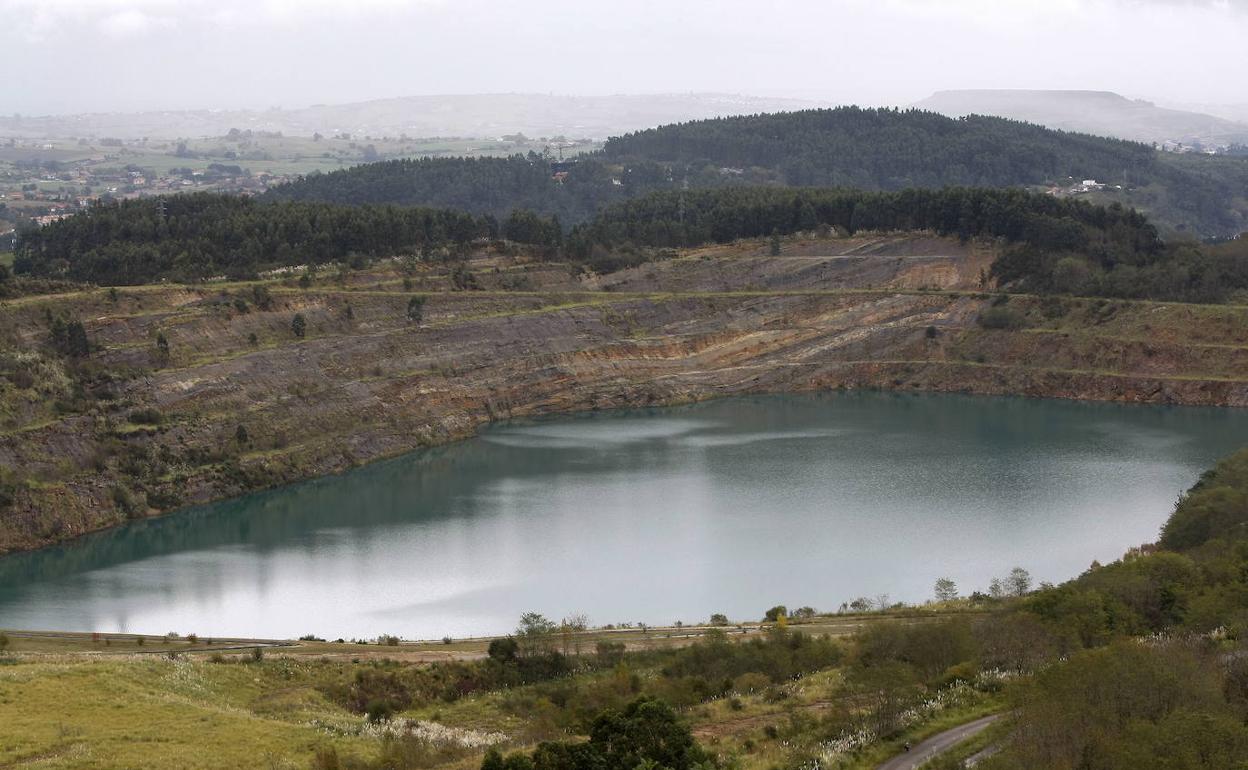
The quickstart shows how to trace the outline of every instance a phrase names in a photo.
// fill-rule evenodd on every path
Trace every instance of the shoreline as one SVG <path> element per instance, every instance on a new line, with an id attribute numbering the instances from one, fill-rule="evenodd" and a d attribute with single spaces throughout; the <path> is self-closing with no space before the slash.
<path id="1" fill-rule="evenodd" d="M 1021 393 L 996 389 L 940 388 L 907 389 L 869 384 L 860 386 L 823 388 L 804 387 L 785 390 L 764 390 L 706 394 L 663 401 L 646 400 L 642 403 L 612 403 L 606 406 L 591 405 L 483 419 L 475 422 L 462 434 L 446 434 L 433 443 L 418 443 L 350 465 L 344 465 L 321 474 L 284 480 L 274 485 L 251 489 L 239 494 L 211 498 L 175 508 L 153 512 L 141 517 L 77 533 L 70 537 L 28 548 L 0 552 L 0 563 L 8 557 L 49 551 L 58 547 L 70 546 L 93 535 L 124 529 L 130 525 L 174 516 L 222 503 L 243 501 L 252 496 L 269 493 L 300 484 L 342 476 L 364 467 L 396 459 L 419 452 L 447 447 L 478 437 L 483 430 L 513 422 L 533 421 L 537 422 L 640 409 L 674 409 L 722 399 L 811 395 L 819 396 L 865 392 L 900 395 L 957 395 L 975 398 L 1012 398 L 1032 400 L 1049 400 L 1091 404 L 1113 404 L 1125 406 L 1213 409 L 1240 409 L 1248 407 L 1248 400 L 1242 403 L 1194 402 L 1140 399 L 1121 395 L 1100 397 L 1070 395 L 1066 393 Z M 1176 380 L 1172 381 L 1202 384 L 1208 381 Z M 1122 374 L 1122 380 L 1144 379 Z M 871 362 L 871 366 L 887 365 L 887 362 Z"/>

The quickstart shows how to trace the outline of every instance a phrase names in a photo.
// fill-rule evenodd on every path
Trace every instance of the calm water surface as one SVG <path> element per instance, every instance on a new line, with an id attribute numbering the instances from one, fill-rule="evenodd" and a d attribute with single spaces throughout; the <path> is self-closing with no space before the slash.
<path id="1" fill-rule="evenodd" d="M 1180 492 L 1217 458 L 1248 443 L 1248 411 L 1132 406 L 956 396 L 855 393 L 732 399 L 673 409 L 629 411 L 492 427 L 475 440 L 385 461 L 352 472 L 134 524 L 46 551 L 0 558 L 0 627 L 283 637 L 302 635 L 434 638 L 507 631 L 526 609 L 557 617 L 581 610 L 595 623 L 695 621 L 715 612 L 753 619 L 774 603 L 832 609 L 856 596 L 886 593 L 899 600 L 924 600 L 937 576 L 950 576 L 967 592 L 1021 564 L 1039 580 L 1062 581 L 1096 560 L 1113 560 L 1128 546 L 1153 539 Z"/>

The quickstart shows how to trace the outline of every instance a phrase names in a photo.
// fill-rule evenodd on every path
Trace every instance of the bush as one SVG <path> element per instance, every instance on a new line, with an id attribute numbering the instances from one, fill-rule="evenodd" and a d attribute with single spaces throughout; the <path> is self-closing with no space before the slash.
<path id="1" fill-rule="evenodd" d="M 128 418 L 130 422 L 137 424 L 150 425 L 157 426 L 163 424 L 165 417 L 161 411 L 152 407 L 133 410 L 129 413 Z"/>
<path id="2" fill-rule="evenodd" d="M 368 702 L 365 712 L 367 720 L 371 723 L 377 723 L 391 720 L 394 712 L 394 708 L 390 701 L 382 699 Z"/>
<path id="3" fill-rule="evenodd" d="M 772 682 L 784 681 L 800 674 L 833 665 L 842 659 L 841 647 L 828 637 L 814 637 L 795 631 L 776 629 L 768 633 L 765 638 L 757 638 L 741 643 L 732 643 L 724 632 L 717 630 L 708 631 L 703 639 L 674 653 L 663 673 L 670 677 L 694 676 L 713 682 L 724 682 L 748 673 L 759 673 Z"/>
<path id="4" fill-rule="evenodd" d="M 371 721 L 378 721 L 374 717 L 388 718 L 392 714 L 407 708 L 414 702 L 414 697 L 409 686 L 397 671 L 371 668 L 361 668 L 356 671 L 353 679 L 345 691 L 338 691 L 338 698 L 349 710 L 367 715 Z"/>
<path id="5" fill-rule="evenodd" d="M 689 729 L 665 702 L 643 696 L 632 702 L 621 712 L 603 711 L 592 721 L 588 742 L 543 742 L 529 755 L 519 753 L 503 758 L 495 749 L 488 752 L 481 766 L 482 770 L 566 770 L 572 768 L 595 768 L 599 770 L 635 770 L 640 767 L 660 767 L 669 770 L 689 770 L 709 761 L 707 754 L 698 746 Z"/>
<path id="6" fill-rule="evenodd" d="M 1028 321 L 1025 314 L 1017 309 L 1008 305 L 997 305 L 987 309 L 980 315 L 978 322 L 981 328 L 995 330 L 1017 330 L 1028 327 Z"/>

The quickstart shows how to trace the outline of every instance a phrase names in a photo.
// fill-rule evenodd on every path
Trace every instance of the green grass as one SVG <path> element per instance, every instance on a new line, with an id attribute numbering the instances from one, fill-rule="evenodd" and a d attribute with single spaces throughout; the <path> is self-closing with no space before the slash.
<path id="1" fill-rule="evenodd" d="M 315 748 L 329 744 L 358 755 L 371 753 L 370 741 L 356 737 L 331 737 L 309 724 L 312 719 L 342 720 L 345 714 L 314 689 L 318 678 L 336 673 L 332 665 L 295 663 L 287 660 L 224 664 L 150 656 L 144 658 L 101 661 L 34 662 L 0 667 L 0 767 L 34 765 L 53 768 L 202 768 L 307 767 Z"/>
<path id="2" fill-rule="evenodd" d="M 13 264 L 14 258 L 14 253 L 10 251 L 0 251 L 0 264 L 10 268 Z"/>

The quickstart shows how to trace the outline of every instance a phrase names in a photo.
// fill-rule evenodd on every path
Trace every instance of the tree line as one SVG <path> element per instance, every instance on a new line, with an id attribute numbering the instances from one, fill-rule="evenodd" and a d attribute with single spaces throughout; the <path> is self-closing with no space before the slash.
<path id="1" fill-rule="evenodd" d="M 88 211 L 20 234 L 15 253 L 14 268 L 17 273 L 112 285 L 139 284 L 163 279 L 196 280 L 217 276 L 248 279 L 261 270 L 296 265 L 318 265 L 359 255 L 373 257 L 463 247 L 478 238 L 499 236 L 500 226 L 493 218 L 449 210 L 390 206 L 347 206 L 300 202 L 269 204 L 244 197 L 205 193 L 94 204 Z"/>
<path id="2" fill-rule="evenodd" d="M 1248 260 L 1242 259 L 1242 241 L 1211 247 L 1163 243 L 1146 216 L 1116 204 L 1107 207 L 1016 189 L 963 188 L 915 189 L 887 192 L 840 189 L 736 186 L 716 189 L 661 191 L 607 205 L 595 217 L 566 231 L 559 217 L 518 208 L 504 218 L 438 209 L 263 201 L 207 193 L 97 205 L 86 212 L 22 234 L 13 263 L 18 273 L 107 284 L 135 284 L 165 279 L 194 280 L 215 276 L 246 279 L 265 269 L 403 254 L 462 254 L 478 239 L 504 238 L 601 272 L 653 258 L 664 249 L 821 230 L 851 234 L 863 231 L 926 231 L 965 239 L 985 237 L 999 239 L 1006 245 L 991 271 L 1000 284 L 1027 292 L 1217 302 L 1248 286 Z"/>

